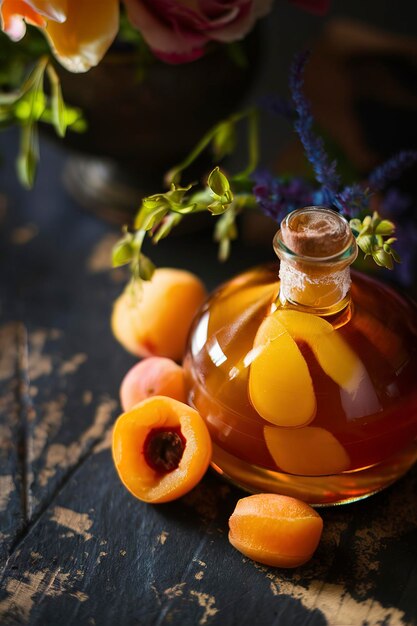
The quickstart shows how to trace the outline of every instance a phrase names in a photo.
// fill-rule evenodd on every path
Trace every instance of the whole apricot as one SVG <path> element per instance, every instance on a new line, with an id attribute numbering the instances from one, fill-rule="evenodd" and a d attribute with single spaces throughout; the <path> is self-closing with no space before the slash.
<path id="1" fill-rule="evenodd" d="M 139 362 L 130 369 L 125 376 L 121 384 L 120 391 L 120 399 L 123 410 L 127 411 L 135 405 L 149 397 L 157 395 L 170 397 L 182 402 L 186 403 L 186 395 L 183 368 L 170 359 L 163 357 L 148 357 Z"/>
<path id="2" fill-rule="evenodd" d="M 239 500 L 233 513 L 229 520 L 229 540 L 232 545 L 246 556 L 254 560 L 267 565 L 286 568 L 296 567 L 303 564 L 309 560 L 315 551 L 320 540 L 323 526 L 322 520 L 318 513 L 307 504 L 295 498 L 273 494 L 256 494 Z"/>
<path id="3" fill-rule="evenodd" d="M 114 429 L 112 450 L 114 463 L 121 480 L 128 490 L 139 499 L 146 502 L 157 503 L 167 502 L 180 497 L 195 487 L 206 471 L 211 458 L 212 447 L 209 432 L 201 416 L 192 408 L 174 399 L 161 396 L 155 396 L 145 400 L 120 416 L 116 422 Z"/>
<path id="4" fill-rule="evenodd" d="M 179 362 L 183 355 L 189 330 L 195 314 L 206 298 L 206 290 L 201 281 L 193 274 L 187 271 L 170 268 L 160 268 L 155 271 L 151 280 L 143 282 L 142 293 L 136 302 L 127 287 L 114 304 L 111 322 L 112 330 L 115 337 L 127 350 L 138 356 L 163 356 Z"/>

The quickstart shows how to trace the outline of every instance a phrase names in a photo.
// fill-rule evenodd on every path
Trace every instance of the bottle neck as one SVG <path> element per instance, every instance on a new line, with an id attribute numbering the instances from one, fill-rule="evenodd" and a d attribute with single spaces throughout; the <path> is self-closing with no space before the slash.
<path id="1" fill-rule="evenodd" d="M 349 267 L 333 271 L 319 272 L 307 271 L 293 263 L 282 260 L 280 266 L 280 286 L 279 299 L 282 305 L 290 305 L 319 314 L 326 314 L 331 315 L 343 309 L 350 302 L 350 290 L 351 280 Z"/>
<path id="2" fill-rule="evenodd" d="M 274 248 L 280 260 L 280 287 L 279 300 L 282 305 L 294 307 L 320 315 L 332 315 L 341 311 L 350 303 L 350 265 L 357 256 L 357 245 L 347 221 L 337 213 L 322 207 L 307 207 L 293 212 L 284 219 L 274 239 Z"/>

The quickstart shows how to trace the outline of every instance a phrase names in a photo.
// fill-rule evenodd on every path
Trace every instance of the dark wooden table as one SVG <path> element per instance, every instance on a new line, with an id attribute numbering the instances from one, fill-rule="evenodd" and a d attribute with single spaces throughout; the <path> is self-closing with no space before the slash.
<path id="1" fill-rule="evenodd" d="M 315 557 L 304 567 L 291 571 L 267 568 L 245 558 L 227 543 L 227 521 L 241 493 L 209 472 L 198 487 L 178 502 L 151 507 L 136 500 L 120 485 L 109 452 L 112 423 L 119 413 L 118 390 L 121 379 L 134 360 L 113 339 L 109 326 L 110 309 L 126 278 L 122 271 L 109 272 L 109 253 L 118 230 L 79 208 L 63 189 L 60 180 L 64 156 L 58 148 L 44 144 L 38 183 L 31 193 L 23 191 L 16 182 L 10 157 L 0 172 L 1 325 L 0 330 L 0 463 L 1 562 L 0 624 L 41 626 L 72 625 L 215 625 L 392 626 L 417 624 L 417 468 L 385 492 L 353 505 L 323 510 L 324 535 Z M 210 233 L 203 232 L 166 242 L 152 253 L 158 264 L 190 268 L 200 274 L 210 288 L 243 268 L 271 257 L 270 249 L 236 245 L 231 263 L 219 267 Z M 1 149 L 12 154 L 15 136 L 9 133 L 1 137 Z"/>

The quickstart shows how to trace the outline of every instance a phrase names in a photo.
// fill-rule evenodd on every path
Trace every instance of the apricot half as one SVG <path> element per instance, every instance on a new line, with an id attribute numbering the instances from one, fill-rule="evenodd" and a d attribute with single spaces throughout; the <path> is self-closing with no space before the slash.
<path id="1" fill-rule="evenodd" d="M 206 297 L 206 291 L 201 281 L 193 274 L 187 271 L 170 268 L 160 268 L 155 271 L 151 281 L 144 281 L 142 293 L 137 302 L 134 301 L 129 289 L 125 290 L 114 303 L 111 324 L 114 336 L 127 350 L 138 356 L 163 356 L 179 362 L 183 355 L 189 330 L 194 316 Z"/>
<path id="2" fill-rule="evenodd" d="M 312 421 L 316 412 L 316 400 L 311 377 L 306 361 L 296 343 L 287 330 L 274 313 L 265 318 L 259 328 L 254 341 L 254 348 L 256 355 L 250 367 L 249 380 L 249 396 L 252 404 L 257 412 L 266 420 L 280 426 L 291 427 L 303 426 Z"/>
<path id="3" fill-rule="evenodd" d="M 316 549 L 321 537 L 323 522 L 320 516 L 308 504 L 291 497 L 272 494 L 256 494 L 239 500 L 233 513 L 229 520 L 229 540 L 232 545 L 246 556 L 254 560 L 267 565 L 286 568 L 296 567 L 303 564 L 309 560 Z"/>
<path id="4" fill-rule="evenodd" d="M 120 399 L 123 410 L 127 411 L 135 405 L 149 397 L 154 396 L 167 396 L 175 399 L 181 402 L 186 402 L 186 394 L 183 368 L 170 359 L 162 357 L 150 357 L 144 359 L 132 367 L 125 376 L 121 384 L 120 391 Z"/>
<path id="5" fill-rule="evenodd" d="M 279 428 L 271 426 L 264 426 L 264 437 L 269 451 L 277 465 L 284 472 L 297 475 L 314 476 L 337 474 L 349 469 L 350 465 L 349 456 L 342 445 L 331 432 L 323 428 L 310 426 L 296 429 Z"/>
<path id="6" fill-rule="evenodd" d="M 139 499 L 146 502 L 159 503 L 170 501 L 180 497 L 192 489 L 200 480 L 206 471 L 210 461 L 212 449 L 210 435 L 202 418 L 194 409 L 174 399 L 160 396 L 155 396 L 145 400 L 120 416 L 116 422 L 114 429 L 112 450 L 114 463 L 121 480 L 128 490 Z"/>

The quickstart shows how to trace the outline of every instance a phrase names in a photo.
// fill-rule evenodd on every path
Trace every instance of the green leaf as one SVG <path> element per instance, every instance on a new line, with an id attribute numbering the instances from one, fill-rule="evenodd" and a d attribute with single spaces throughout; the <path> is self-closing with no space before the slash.
<path id="1" fill-rule="evenodd" d="M 392 222 L 388 220 L 383 220 L 378 223 L 378 224 L 375 229 L 375 233 L 382 236 L 389 236 L 393 234 L 395 230 L 395 224 Z"/>
<path id="2" fill-rule="evenodd" d="M 207 183 L 212 192 L 216 195 L 220 197 L 230 191 L 230 185 L 228 179 L 220 170 L 218 166 L 210 172 Z"/>
<path id="3" fill-rule="evenodd" d="M 207 209 L 214 215 L 220 215 L 224 213 L 227 209 L 227 206 L 216 200 L 216 201 L 207 206 Z"/>
<path id="4" fill-rule="evenodd" d="M 393 260 L 391 255 L 386 252 L 383 248 L 381 248 L 373 252 L 372 256 L 374 260 L 379 266 L 384 267 L 388 269 L 393 269 Z"/>
<path id="5" fill-rule="evenodd" d="M 113 267 L 119 267 L 127 264 L 131 262 L 134 256 L 134 250 L 132 246 L 131 241 L 127 241 L 126 239 L 122 239 L 113 247 L 112 254 L 112 261 Z"/>
<path id="6" fill-rule="evenodd" d="M 51 86 L 52 93 L 51 94 L 51 102 L 53 121 L 56 131 L 59 136 L 64 137 L 66 133 L 67 125 L 67 120 L 65 112 L 65 107 L 59 78 L 55 70 L 51 64 L 48 64 L 47 71 Z"/>
<path id="7" fill-rule="evenodd" d="M 162 219 L 164 213 L 167 213 L 169 209 L 169 204 L 163 196 L 159 194 L 143 199 L 142 204 L 136 216 L 134 223 L 134 228 L 137 230 L 149 230 L 153 225 L 155 216 L 160 215 Z"/>
<path id="8" fill-rule="evenodd" d="M 227 120 L 219 124 L 215 133 L 212 144 L 215 157 L 222 160 L 225 156 L 230 154 L 234 151 L 236 143 L 236 134 L 235 125 L 231 122 Z"/>
<path id="9" fill-rule="evenodd" d="M 371 235 L 360 235 L 357 239 L 357 243 L 360 248 L 365 254 L 365 255 L 369 255 L 372 254 L 374 246 L 374 237 Z"/>
<path id="10" fill-rule="evenodd" d="M 203 189 L 196 192 L 192 194 L 190 198 L 190 202 L 197 204 L 206 205 L 206 207 L 210 204 L 213 198 L 209 188 L 207 187 Z"/>
<path id="11" fill-rule="evenodd" d="M 37 129 L 35 123 L 30 123 L 23 126 L 21 132 L 20 151 L 16 162 L 18 177 L 22 185 L 28 189 L 32 188 L 35 180 L 37 165 L 39 158 L 39 150 Z"/>
<path id="12" fill-rule="evenodd" d="M 360 219 L 356 218 L 350 220 L 349 224 L 352 230 L 358 233 L 362 230 L 362 223 Z"/>
<path id="13" fill-rule="evenodd" d="M 231 246 L 231 242 L 229 238 L 225 238 L 220 241 L 219 246 L 218 257 L 219 261 L 223 262 L 227 260 L 229 258 Z"/>
<path id="14" fill-rule="evenodd" d="M 165 216 L 169 210 L 165 207 L 161 207 L 156 209 L 151 213 L 146 216 L 144 216 L 143 221 L 141 225 L 141 229 L 148 231 L 155 227 Z"/>
<path id="15" fill-rule="evenodd" d="M 139 275 L 141 279 L 147 281 L 151 280 L 155 270 L 155 266 L 150 259 L 146 256 L 141 253 L 139 264 Z"/>
<path id="16" fill-rule="evenodd" d="M 390 253 L 396 263 L 401 263 L 401 258 L 400 256 L 395 249 L 391 248 L 390 251 Z"/>
<path id="17" fill-rule="evenodd" d="M 189 214 L 193 213 L 196 207 L 196 203 L 192 203 L 184 206 L 182 206 L 178 204 L 171 206 L 171 210 L 177 213 L 182 215 Z"/>
<path id="18" fill-rule="evenodd" d="M 182 216 L 177 213 L 167 215 L 161 223 L 152 239 L 154 243 L 158 243 L 162 239 L 169 235 L 172 229 L 182 220 Z"/>

